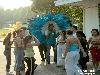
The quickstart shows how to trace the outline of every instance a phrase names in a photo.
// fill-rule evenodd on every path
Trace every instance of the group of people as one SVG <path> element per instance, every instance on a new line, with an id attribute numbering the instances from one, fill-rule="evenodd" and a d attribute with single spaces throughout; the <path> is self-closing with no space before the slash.
<path id="1" fill-rule="evenodd" d="M 36 59 L 34 57 L 34 53 L 33 46 L 38 46 L 38 47 L 40 54 L 42 63 L 46 61 L 46 64 L 50 64 L 50 50 L 52 46 L 54 53 L 54 61 L 56 65 L 57 63 L 57 67 L 64 67 L 66 71 L 67 75 L 80 75 L 80 72 L 78 71 L 82 71 L 84 75 L 84 70 L 87 70 L 87 62 L 89 62 L 89 57 L 88 52 L 90 51 L 92 56 L 93 64 L 95 70 L 99 70 L 100 54 L 100 37 L 98 29 L 92 29 L 91 33 L 92 35 L 87 42 L 85 34 L 81 31 L 78 31 L 77 28 L 77 26 L 72 26 L 71 29 L 70 29 L 66 31 L 61 30 L 57 33 L 55 29 L 53 24 L 49 24 L 48 27 L 48 28 L 44 33 L 44 34 L 42 33 L 38 36 L 41 38 L 36 38 L 36 37 L 28 33 L 27 32 L 26 28 L 22 27 L 22 28 L 13 33 L 13 41 L 9 41 L 11 40 L 11 33 L 8 34 L 4 40 L 3 44 L 5 45 L 5 49 L 4 54 L 6 57 L 7 63 L 6 67 L 6 71 L 9 72 L 11 63 L 11 46 L 13 43 L 14 41 L 15 49 L 14 47 L 15 61 L 15 67 L 16 75 L 20 75 L 22 70 L 23 72 L 25 69 L 24 60 L 27 64 L 27 66 L 28 68 L 25 74 L 26 75 L 33 75 L 34 73 L 34 71 L 37 66 L 37 64 L 35 64 Z M 64 64 L 62 64 L 62 59 L 66 60 Z"/>
<path id="2" fill-rule="evenodd" d="M 34 57 L 34 53 L 33 46 L 38 46 L 39 45 L 39 41 L 33 36 L 31 36 L 28 32 L 25 27 L 23 27 L 18 30 L 13 32 L 13 36 L 13 41 L 11 41 L 11 36 L 12 34 L 10 33 L 8 33 L 8 34 L 4 40 L 3 43 L 3 45 L 5 45 L 4 55 L 6 56 L 7 64 L 6 65 L 6 69 L 7 75 L 9 75 L 10 68 L 11 62 L 11 46 L 13 43 L 15 47 L 14 48 L 15 61 L 15 65 L 14 69 L 16 73 L 16 75 L 33 75 L 34 73 L 35 68 L 36 70 L 37 64 L 35 64 L 36 59 Z M 28 63 L 27 64 L 27 68 L 28 68 L 25 74 L 21 74 L 24 73 L 25 69 L 25 65 L 24 62 Z"/>

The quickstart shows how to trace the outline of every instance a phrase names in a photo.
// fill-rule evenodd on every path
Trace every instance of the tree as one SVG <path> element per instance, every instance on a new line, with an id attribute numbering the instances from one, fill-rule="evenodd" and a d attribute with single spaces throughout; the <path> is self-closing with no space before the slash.
<path id="1" fill-rule="evenodd" d="M 2 8 L 0 8 L 0 19 L 3 19 L 1 20 L 0 21 L 0 28 L 9 27 L 10 22 L 12 24 L 16 22 L 17 21 L 21 21 L 23 23 L 27 21 L 27 19 L 32 18 L 33 17 L 35 13 L 31 11 L 31 7 L 22 7 L 20 8 L 11 10 L 9 9 L 5 10 Z"/>
<path id="2" fill-rule="evenodd" d="M 22 27 L 22 23 L 18 21 L 14 24 L 12 24 L 11 23 L 10 28 L 12 28 L 12 30 L 17 30 L 21 28 Z"/>
<path id="3" fill-rule="evenodd" d="M 37 11 L 42 12 L 50 10 L 50 8 L 54 6 L 54 4 L 53 0 L 32 0 L 33 2 L 32 6 L 32 10 L 37 12 L 39 12 Z"/>
<path id="4" fill-rule="evenodd" d="M 68 6 L 64 5 L 60 6 L 54 6 L 54 0 L 39 0 L 41 1 L 37 0 L 32 0 L 33 2 L 32 6 L 30 7 L 32 7 L 32 11 L 35 12 L 34 10 L 36 10 L 38 14 L 38 12 L 43 12 L 47 13 L 48 11 L 53 13 L 54 14 L 58 13 L 62 13 L 66 15 L 67 16 L 69 16 L 72 21 L 73 24 L 76 24 L 77 23 L 80 29 L 82 29 L 83 17 L 83 9 L 77 6 Z"/>

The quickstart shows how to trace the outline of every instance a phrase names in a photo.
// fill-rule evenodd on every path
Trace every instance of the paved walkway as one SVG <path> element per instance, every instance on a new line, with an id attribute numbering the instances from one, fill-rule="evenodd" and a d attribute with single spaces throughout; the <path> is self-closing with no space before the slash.
<path id="1" fill-rule="evenodd" d="M 52 58 L 53 60 L 53 52 L 51 49 L 51 64 L 47 65 L 43 62 L 41 62 L 40 55 L 38 51 L 38 48 L 36 47 L 34 47 L 35 53 L 36 62 L 38 65 L 37 69 L 35 71 L 34 75 L 66 75 L 65 71 L 63 70 L 61 69 L 63 68 L 57 68 L 55 64 L 54 65 Z M 4 46 L 2 44 L 2 42 L 0 42 L 0 75 L 6 75 L 5 67 L 6 61 L 4 54 L 3 56 Z M 12 59 L 11 72 L 15 73 L 14 72 L 14 64 L 15 60 L 14 60 L 13 47 L 12 50 Z M 89 69 L 92 69 L 91 64 L 90 62 L 88 66 L 89 66 Z M 96 74 L 94 75 L 100 75 L 100 72 L 96 72 Z M 86 75 L 88 75 L 87 73 Z M 91 74 L 90 73 L 90 75 L 91 75 Z"/>
<path id="2" fill-rule="evenodd" d="M 51 60 L 51 64 L 49 65 L 47 65 L 43 62 L 41 62 L 40 53 L 39 55 L 38 48 L 36 47 L 34 47 L 35 53 L 36 62 L 38 65 L 37 69 L 35 71 L 34 75 L 65 75 L 65 72 L 61 69 L 63 68 L 57 68 L 55 64 L 54 65 L 53 60 Z M 0 75 L 6 75 L 5 67 L 6 65 L 6 60 L 4 54 L 3 56 L 4 49 L 4 45 L 3 47 L 2 42 L 0 42 Z M 11 68 L 11 72 L 15 74 L 14 71 L 14 65 L 15 61 L 13 51 L 13 47 L 12 49 L 12 60 L 11 64 L 12 62 Z M 53 51 L 51 51 L 51 59 L 53 59 Z"/>

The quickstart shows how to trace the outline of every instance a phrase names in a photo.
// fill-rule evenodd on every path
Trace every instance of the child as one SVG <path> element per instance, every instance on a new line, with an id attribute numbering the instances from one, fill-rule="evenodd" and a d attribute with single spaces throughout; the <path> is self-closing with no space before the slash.
<path id="1" fill-rule="evenodd" d="M 61 66 L 62 56 L 63 53 L 65 48 L 65 45 L 66 33 L 65 31 L 61 31 L 60 34 L 57 39 L 57 44 L 58 42 L 57 49 L 57 67 L 60 67 Z"/>
<path id="2" fill-rule="evenodd" d="M 25 54 L 24 58 L 25 57 L 24 59 L 27 64 L 28 69 L 27 70 L 25 75 L 33 75 L 34 74 L 34 70 L 36 67 L 34 66 L 36 66 L 35 62 L 34 53 L 33 46 L 38 46 L 39 44 L 39 42 L 35 43 L 32 43 L 33 40 L 36 41 L 35 38 L 34 38 L 31 36 L 26 36 L 24 40 L 24 44 L 25 52 L 24 50 Z"/>

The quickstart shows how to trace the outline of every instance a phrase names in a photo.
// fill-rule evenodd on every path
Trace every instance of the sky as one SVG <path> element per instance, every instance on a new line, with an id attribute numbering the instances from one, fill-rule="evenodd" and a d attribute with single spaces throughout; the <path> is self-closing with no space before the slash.
<path id="1" fill-rule="evenodd" d="M 8 9 L 13 9 L 22 7 L 31 6 L 32 3 L 31 0 L 0 0 L 0 7 L 4 8 L 5 10 Z"/>

